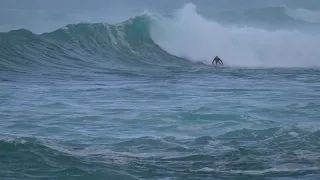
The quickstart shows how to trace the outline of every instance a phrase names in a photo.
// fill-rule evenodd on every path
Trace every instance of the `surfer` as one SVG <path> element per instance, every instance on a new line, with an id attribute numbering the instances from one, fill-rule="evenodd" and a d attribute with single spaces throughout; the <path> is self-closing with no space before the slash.
<path id="1" fill-rule="evenodd" d="M 216 55 L 212 62 L 213 66 L 214 64 L 216 68 L 218 64 L 221 66 L 223 66 L 223 63 L 221 59 L 217 56 Z"/>

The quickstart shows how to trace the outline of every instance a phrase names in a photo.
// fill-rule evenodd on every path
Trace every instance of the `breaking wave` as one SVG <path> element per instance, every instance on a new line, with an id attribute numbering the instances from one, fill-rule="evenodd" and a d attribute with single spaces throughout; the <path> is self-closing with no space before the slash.
<path id="1" fill-rule="evenodd" d="M 319 56 L 320 36 L 297 30 L 268 30 L 251 27 L 227 26 L 204 17 L 197 13 L 195 5 L 189 3 L 179 9 L 171 17 L 155 15 L 147 12 L 117 24 L 97 23 L 87 23 L 71 24 L 51 32 L 37 35 L 26 29 L 14 30 L 0 34 L 0 70 L 27 71 L 44 70 L 48 71 L 52 70 L 67 71 L 73 70 L 80 71 L 90 70 L 108 72 L 125 71 L 133 71 L 140 72 L 148 69 L 152 71 L 161 67 L 190 67 L 195 66 L 194 62 L 210 66 L 213 56 L 219 55 L 228 67 L 247 67 L 251 68 L 258 67 L 268 68 L 277 67 L 285 68 L 290 67 L 319 67 L 320 63 Z"/>

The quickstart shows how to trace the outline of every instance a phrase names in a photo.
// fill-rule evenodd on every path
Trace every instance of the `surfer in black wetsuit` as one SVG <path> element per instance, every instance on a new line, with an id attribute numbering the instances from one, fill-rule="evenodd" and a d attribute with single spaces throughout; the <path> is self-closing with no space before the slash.
<path id="1" fill-rule="evenodd" d="M 215 65 L 216 68 L 218 64 L 221 66 L 223 66 L 223 63 L 221 59 L 217 56 L 213 59 L 212 64 Z"/>

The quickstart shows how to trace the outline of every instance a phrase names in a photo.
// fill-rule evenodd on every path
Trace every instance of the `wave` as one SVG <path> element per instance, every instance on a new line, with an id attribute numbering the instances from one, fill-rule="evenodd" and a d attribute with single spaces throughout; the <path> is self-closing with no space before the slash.
<path id="1" fill-rule="evenodd" d="M 218 176 L 225 176 L 236 177 L 240 175 L 265 176 L 279 175 L 291 177 L 294 175 L 315 173 L 319 171 L 319 145 L 320 130 L 310 131 L 302 127 L 276 127 L 264 129 L 241 129 L 230 131 L 215 137 L 207 136 L 188 138 L 181 138 L 169 136 L 163 137 L 149 137 L 121 138 L 110 144 L 102 143 L 95 144 L 79 142 L 68 140 L 56 140 L 44 138 L 35 138 L 27 137 L 7 139 L 0 139 L 1 157 L 0 167 L 7 170 L 0 172 L 1 177 L 17 177 L 26 176 L 30 178 L 34 176 L 44 176 L 59 179 L 65 179 L 65 175 L 87 177 L 87 179 L 100 179 L 97 177 L 113 177 L 118 175 L 120 179 L 132 179 L 148 175 L 152 177 L 171 174 L 179 177 L 187 175 L 198 177 L 203 174 L 214 173 Z"/>
<path id="2" fill-rule="evenodd" d="M 129 69 L 139 71 L 141 68 L 159 66 L 166 67 L 172 67 L 177 66 L 177 64 L 186 66 L 188 62 L 167 53 L 154 43 L 149 34 L 150 17 L 146 15 L 140 15 L 121 23 L 112 25 L 105 23 L 88 23 L 70 24 L 53 32 L 37 35 L 25 29 L 14 30 L 9 32 L 0 34 L 0 46 L 3 56 L 0 57 L 0 69 L 7 70 L 37 70 L 45 68 L 46 71 L 53 68 L 61 71 L 78 70 L 82 71 L 87 70 L 91 70 L 109 72 L 122 70 L 126 71 Z"/>
<path id="3" fill-rule="evenodd" d="M 155 26 L 152 27 L 151 34 L 157 44 L 171 54 L 182 57 L 185 57 L 194 61 L 200 61 L 207 64 L 211 63 L 212 58 L 216 55 L 220 56 L 228 66 L 237 67 L 319 67 L 320 63 L 319 59 L 320 54 L 316 48 L 320 45 L 320 36 L 304 32 L 293 30 L 281 30 L 271 31 L 250 27 L 239 27 L 235 26 L 231 27 L 220 24 L 215 21 L 206 19 L 196 12 L 196 5 L 188 4 L 176 12 L 174 18 L 160 18 Z"/>
<path id="4" fill-rule="evenodd" d="M 0 34 L 0 47 L 3 55 L 0 58 L 0 69 L 7 70 L 22 70 L 40 69 L 45 68 L 49 70 L 53 68 L 61 71 L 66 70 L 98 70 L 107 71 L 132 69 L 132 67 L 139 68 L 154 66 L 175 66 L 175 63 L 186 63 L 181 58 L 175 57 L 164 51 L 155 44 L 150 37 L 148 29 L 149 23 L 149 17 L 144 15 L 132 18 L 122 23 L 112 25 L 104 23 L 90 23 L 70 24 L 62 28 L 49 33 L 45 33 L 37 35 L 25 29 L 14 30 L 9 32 Z"/>
<path id="5" fill-rule="evenodd" d="M 216 21 L 207 19 L 197 13 L 195 5 L 188 3 L 178 10 L 170 17 L 152 14 L 147 12 L 117 24 L 97 23 L 87 23 L 71 24 L 51 32 L 37 35 L 26 29 L 14 30 L 0 34 L 0 70 L 32 72 L 43 70 L 47 72 L 65 71 L 80 72 L 86 71 L 113 72 L 144 72 L 148 69 L 152 72 L 164 68 L 182 68 L 196 66 L 193 62 L 210 65 L 213 57 L 219 55 L 228 67 L 267 67 L 319 67 L 320 63 L 319 59 L 320 53 L 317 48 L 320 44 L 320 36 L 304 32 L 292 30 L 284 30 L 270 31 L 252 27 L 226 26 Z"/>

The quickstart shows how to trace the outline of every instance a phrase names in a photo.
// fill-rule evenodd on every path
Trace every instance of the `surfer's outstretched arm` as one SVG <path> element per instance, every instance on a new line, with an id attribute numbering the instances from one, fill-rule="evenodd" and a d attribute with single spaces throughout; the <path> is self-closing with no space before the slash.
<path id="1" fill-rule="evenodd" d="M 216 66 L 214 67 L 217 67 L 219 63 L 220 66 L 223 66 L 223 61 L 217 56 L 213 59 L 212 64 Z"/>

